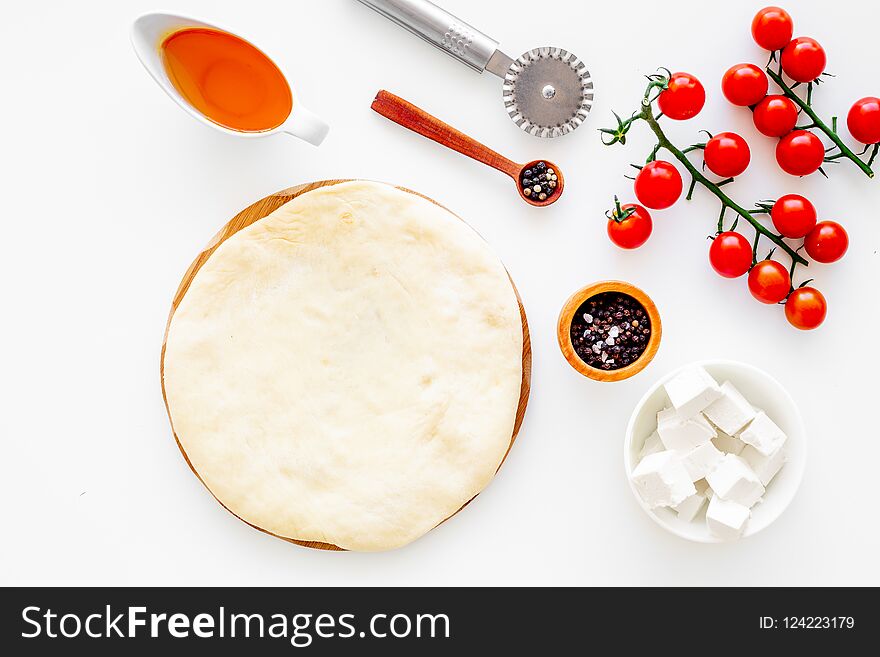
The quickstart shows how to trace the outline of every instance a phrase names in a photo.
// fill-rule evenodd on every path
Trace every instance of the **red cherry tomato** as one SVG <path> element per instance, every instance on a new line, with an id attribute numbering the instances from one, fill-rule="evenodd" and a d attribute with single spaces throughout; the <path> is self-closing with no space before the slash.
<path id="1" fill-rule="evenodd" d="M 799 37 L 792 40 L 783 50 L 781 56 L 781 64 L 784 72 L 793 80 L 804 83 L 811 82 L 817 79 L 825 69 L 826 63 L 826 55 L 824 50 L 818 42 L 809 37 Z"/>
<path id="2" fill-rule="evenodd" d="M 804 176 L 817 171 L 824 161 L 825 151 L 822 141 L 814 134 L 805 130 L 795 130 L 781 139 L 776 148 L 776 159 L 781 168 L 787 173 L 797 176 Z"/>
<path id="3" fill-rule="evenodd" d="M 759 132 L 769 137 L 782 137 L 794 129 L 798 116 L 798 109 L 793 101 L 783 95 L 768 95 L 755 106 L 753 116 L 754 123 Z"/>
<path id="4" fill-rule="evenodd" d="M 810 287 L 805 287 L 792 291 L 785 305 L 785 315 L 791 325 L 801 330 L 809 330 L 817 328 L 825 319 L 827 312 L 827 303 L 823 295 L 817 289 Z"/>
<path id="5" fill-rule="evenodd" d="M 739 106 L 751 106 L 757 104 L 767 93 L 769 84 L 765 72 L 753 64 L 743 63 L 731 67 L 724 75 L 722 81 L 722 90 L 724 95 L 730 103 Z"/>
<path id="6" fill-rule="evenodd" d="M 726 231 L 716 236 L 711 245 L 709 251 L 710 264 L 719 275 L 726 278 L 737 278 L 748 272 L 752 262 L 752 248 L 748 241 L 742 234 L 732 231 Z"/>
<path id="7" fill-rule="evenodd" d="M 607 233 L 612 242 L 620 248 L 629 249 L 634 249 L 645 243 L 651 234 L 652 230 L 652 221 L 649 213 L 645 208 L 637 204 L 627 204 L 622 206 L 622 210 L 634 209 L 632 213 L 623 220 L 609 219 L 607 226 Z"/>
<path id="8" fill-rule="evenodd" d="M 762 303 L 769 304 L 779 303 L 789 294 L 791 283 L 789 273 L 781 263 L 773 260 L 765 260 L 758 263 L 750 270 L 748 278 L 748 287 L 753 297 Z"/>
<path id="9" fill-rule="evenodd" d="M 669 207 L 677 201 L 681 194 L 683 186 L 682 179 L 677 169 L 671 164 L 665 161 L 657 160 L 649 163 L 641 169 L 636 177 L 634 185 L 635 193 L 639 201 L 645 206 L 652 209 L 664 209 Z"/>
<path id="10" fill-rule="evenodd" d="M 855 140 L 865 144 L 872 144 L 880 142 L 880 98 L 872 97 L 866 97 L 856 102 L 849 111 L 847 118 L 848 129 Z"/>
<path id="11" fill-rule="evenodd" d="M 773 51 L 782 49 L 789 43 L 793 34 L 793 22 L 791 17 L 785 10 L 775 6 L 771 6 L 760 10 L 753 19 L 751 28 L 753 37 L 756 43 L 766 50 Z"/>
<path id="12" fill-rule="evenodd" d="M 841 259 L 848 249 L 849 240 L 847 232 L 839 223 L 832 221 L 821 221 L 806 236 L 804 243 L 805 248 L 809 256 L 814 260 L 821 263 L 831 263 Z"/>
<path id="13" fill-rule="evenodd" d="M 675 120 L 684 120 L 689 119 L 698 114 L 704 105 L 706 96 L 704 88 L 697 78 L 686 72 L 677 72 L 670 76 L 668 87 L 659 94 L 658 101 L 659 108 L 664 115 Z"/>
<path id="14" fill-rule="evenodd" d="M 788 194 L 779 198 L 773 206 L 771 213 L 771 218 L 774 226 L 779 233 L 785 237 L 795 239 L 803 238 L 816 226 L 817 218 L 817 213 L 812 203 L 803 196 L 795 194 Z"/>
<path id="15" fill-rule="evenodd" d="M 724 132 L 714 136 L 708 141 L 704 150 L 704 158 L 708 168 L 717 175 L 725 178 L 738 176 L 746 170 L 750 161 L 750 150 L 748 145 L 742 137 L 732 132 Z"/>

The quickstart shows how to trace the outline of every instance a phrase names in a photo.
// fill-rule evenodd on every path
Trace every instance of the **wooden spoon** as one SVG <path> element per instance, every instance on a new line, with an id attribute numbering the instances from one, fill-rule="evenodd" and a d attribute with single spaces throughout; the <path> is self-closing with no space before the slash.
<path id="1" fill-rule="evenodd" d="M 560 169 L 549 160 L 542 160 L 548 168 L 553 170 L 558 179 L 552 194 L 542 201 L 535 196 L 525 194 L 521 181 L 525 170 L 533 168 L 540 160 L 534 160 L 522 165 L 508 159 L 407 101 L 385 90 L 379 90 L 371 106 L 373 110 L 398 124 L 456 151 L 496 169 L 513 178 L 520 197 L 529 204 L 538 207 L 543 207 L 552 204 L 561 196 L 564 186 L 564 178 Z"/>

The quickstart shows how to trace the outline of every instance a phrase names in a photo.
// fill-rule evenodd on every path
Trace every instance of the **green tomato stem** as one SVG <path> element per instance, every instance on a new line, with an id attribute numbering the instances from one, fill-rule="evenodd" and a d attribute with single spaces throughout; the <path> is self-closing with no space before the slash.
<path id="1" fill-rule="evenodd" d="M 868 166 L 872 166 L 871 165 L 874 161 L 878 153 L 878 150 L 880 150 L 880 143 L 876 143 L 878 144 L 874 144 L 871 154 L 868 161 Z"/>
<path id="2" fill-rule="evenodd" d="M 808 103 L 801 99 L 783 79 L 780 74 L 768 67 L 767 74 L 780 88 L 785 96 L 789 98 L 798 105 L 803 112 L 811 119 L 814 126 L 822 131 L 840 150 L 843 156 L 850 160 L 860 168 L 869 178 L 873 178 L 874 174 L 870 166 L 861 160 L 852 150 L 847 147 L 836 133 L 824 123 Z"/>
<path id="3" fill-rule="evenodd" d="M 736 203 L 722 191 L 720 187 L 700 172 L 688 158 L 686 154 L 671 143 L 663 131 L 652 112 L 650 102 L 643 101 L 642 110 L 637 116 L 646 122 L 656 136 L 658 144 L 676 158 L 689 172 L 694 182 L 691 184 L 699 183 L 716 196 L 724 208 L 729 208 L 751 224 L 756 232 L 764 236 L 785 251 L 791 258 L 793 262 L 807 266 L 809 263 L 785 242 L 782 237 L 769 230 L 749 212 Z"/>

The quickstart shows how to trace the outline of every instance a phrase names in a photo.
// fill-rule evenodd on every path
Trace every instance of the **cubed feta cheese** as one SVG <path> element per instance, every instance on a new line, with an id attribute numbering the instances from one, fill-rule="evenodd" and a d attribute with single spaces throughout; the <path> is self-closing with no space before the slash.
<path id="1" fill-rule="evenodd" d="M 713 469 L 724 456 L 722 452 L 718 450 L 712 442 L 709 441 L 687 452 L 681 453 L 681 460 L 683 465 L 690 475 L 693 481 L 704 479 L 709 472 Z"/>
<path id="2" fill-rule="evenodd" d="M 717 427 L 729 435 L 733 435 L 742 430 L 756 415 L 756 411 L 740 392 L 736 389 L 730 381 L 725 381 L 720 388 L 722 395 L 703 410 L 704 415 Z"/>
<path id="3" fill-rule="evenodd" d="M 657 414 L 658 424 L 657 430 L 661 440 L 668 450 L 688 451 L 710 441 L 716 434 L 715 430 L 702 415 L 697 415 L 690 418 L 684 418 L 672 409 L 664 409 Z"/>
<path id="4" fill-rule="evenodd" d="M 712 439 L 713 444 L 721 451 L 725 453 L 729 453 L 739 455 L 743 450 L 746 444 L 737 438 L 729 435 L 719 429 L 717 437 Z"/>
<path id="5" fill-rule="evenodd" d="M 639 460 L 641 460 L 647 456 L 664 450 L 665 448 L 656 430 L 645 440 L 645 441 L 639 455 Z"/>
<path id="6" fill-rule="evenodd" d="M 715 468 L 705 477 L 715 494 L 723 499 L 733 501 L 748 507 L 753 506 L 764 495 L 765 490 L 757 475 L 741 457 L 732 454 L 728 454 L 719 460 Z"/>
<path id="7" fill-rule="evenodd" d="M 678 373 L 664 385 L 667 394 L 677 413 L 684 418 L 688 418 L 697 414 L 723 395 L 716 381 L 700 366 L 690 366 Z"/>
<path id="8" fill-rule="evenodd" d="M 696 493 L 692 480 L 676 454 L 670 451 L 663 451 L 646 456 L 633 471 L 630 478 L 643 500 L 652 508 L 678 505 L 688 497 Z"/>
<path id="9" fill-rule="evenodd" d="M 687 522 L 693 521 L 707 501 L 707 497 L 699 492 L 696 492 L 674 507 L 674 509 L 677 513 L 679 518 Z"/>
<path id="10" fill-rule="evenodd" d="M 786 435 L 764 412 L 760 412 L 746 428 L 739 434 L 739 438 L 745 443 L 751 445 L 764 456 L 770 456 L 779 449 L 787 439 Z"/>
<path id="11" fill-rule="evenodd" d="M 753 446 L 747 445 L 740 455 L 746 461 L 756 474 L 765 488 L 780 470 L 786 461 L 785 448 L 781 448 L 769 456 L 766 456 L 757 451 Z"/>
<path id="12" fill-rule="evenodd" d="M 724 540 L 734 540 L 740 537 L 750 516 L 749 508 L 734 501 L 724 500 L 718 495 L 714 495 L 709 502 L 706 514 L 707 526 L 713 535 Z"/>

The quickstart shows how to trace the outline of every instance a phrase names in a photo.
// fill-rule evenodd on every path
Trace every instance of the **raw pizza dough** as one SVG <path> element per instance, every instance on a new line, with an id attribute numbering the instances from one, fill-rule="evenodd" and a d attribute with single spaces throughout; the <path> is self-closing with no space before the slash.
<path id="1" fill-rule="evenodd" d="M 330 543 L 351 550 L 384 550 L 406 545 L 448 518 L 490 482 L 510 445 L 521 387 L 523 338 L 517 298 L 504 267 L 481 238 L 454 215 L 421 197 L 380 183 L 348 182 L 321 188 L 299 196 L 225 241 L 199 270 L 170 322 L 164 359 L 164 387 L 174 432 L 197 475 L 224 506 L 247 522 L 281 537 Z"/>

